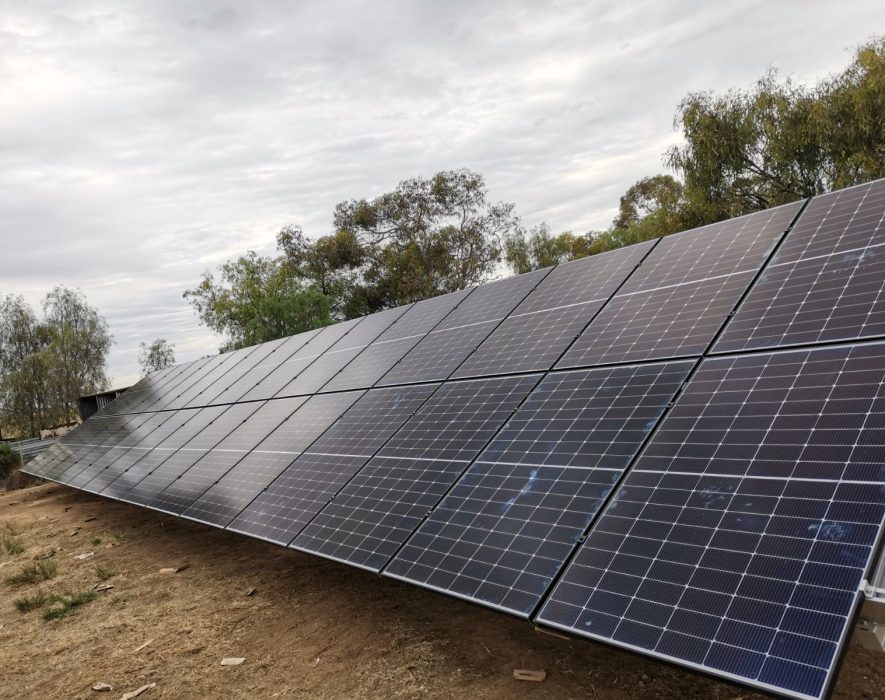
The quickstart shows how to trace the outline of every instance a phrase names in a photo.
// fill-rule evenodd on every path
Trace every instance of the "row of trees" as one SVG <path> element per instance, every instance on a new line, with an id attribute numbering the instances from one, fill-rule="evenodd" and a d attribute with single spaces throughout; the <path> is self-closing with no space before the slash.
<path id="1" fill-rule="evenodd" d="M 443 171 L 431 177 L 410 179 L 375 199 L 343 201 L 334 209 L 332 234 L 309 240 L 298 226 L 287 226 L 277 235 L 277 256 L 263 257 L 251 252 L 204 275 L 198 286 L 184 293 L 204 324 L 228 338 L 223 350 L 254 344 L 480 283 L 500 273 L 502 263 L 518 273 L 609 250 L 885 176 L 885 40 L 877 39 L 860 48 L 844 72 L 808 87 L 769 71 L 750 90 L 689 94 L 678 107 L 674 123 L 685 141 L 663 154 L 670 172 L 640 179 L 621 198 L 617 217 L 605 231 L 552 233 L 545 224 L 525 231 L 511 203 L 490 201 L 482 175 L 466 170 Z"/>
<path id="2" fill-rule="evenodd" d="M 20 296 L 7 295 L 0 299 L 0 423 L 7 432 L 22 436 L 37 436 L 40 430 L 68 423 L 77 418 L 77 397 L 107 388 L 106 361 L 112 342 L 107 324 L 97 310 L 89 305 L 81 291 L 56 286 L 42 301 L 43 318 L 39 319 L 31 306 Z"/>

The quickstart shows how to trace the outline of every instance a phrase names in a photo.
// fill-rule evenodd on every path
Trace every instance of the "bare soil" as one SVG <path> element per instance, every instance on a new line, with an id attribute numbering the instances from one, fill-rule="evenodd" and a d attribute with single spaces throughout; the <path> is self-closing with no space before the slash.
<path id="1" fill-rule="evenodd" d="M 526 623 L 473 605 L 330 562 L 52 484 L 0 494 L 0 538 L 9 522 L 27 548 L 21 553 L 0 555 L 0 698 L 115 698 L 142 685 L 157 683 L 139 698 L 168 698 L 613 698 L 754 698 L 762 695 L 601 645 L 539 633 Z M 853 642 L 834 693 L 835 698 L 885 697 L 885 665 L 882 658 Z M 99 581 L 97 567 L 118 572 L 106 582 L 114 587 L 60 620 L 43 621 L 40 610 L 20 614 L 13 601 L 39 591 L 58 594 L 91 590 Z M 36 583 L 11 585 L 5 579 L 36 561 L 56 561 L 57 577 Z M 515 668 L 546 669 L 547 679 L 538 684 L 513 679 Z M 223 657 L 246 657 L 242 666 L 221 667 Z M 160 569 L 188 563 L 190 568 L 175 574 L 159 574 Z M 114 686 L 109 694 L 90 690 L 97 681 Z M 74 557 L 94 551 L 88 559 Z"/>

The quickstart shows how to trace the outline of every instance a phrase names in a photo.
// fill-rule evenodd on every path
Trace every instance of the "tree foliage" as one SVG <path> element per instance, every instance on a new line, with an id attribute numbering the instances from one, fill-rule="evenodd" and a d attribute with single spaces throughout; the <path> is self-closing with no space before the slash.
<path id="1" fill-rule="evenodd" d="M 36 435 L 40 430 L 75 420 L 78 397 L 107 387 L 106 362 L 112 341 L 106 322 L 78 290 L 56 287 L 43 300 L 44 320 L 39 320 L 31 307 L 19 296 L 6 295 L 0 303 L 0 418 L 7 427 L 27 435 Z"/>
<path id="2" fill-rule="evenodd" d="M 670 172 L 639 179 L 621 198 L 616 217 L 605 231 L 552 233 L 545 223 L 524 231 L 511 204 L 490 202 L 482 175 L 468 170 L 443 171 L 429 178 L 412 178 L 376 198 L 342 201 L 334 210 L 332 233 L 316 239 L 308 238 L 298 226 L 286 226 L 277 237 L 278 257 L 263 258 L 251 253 L 220 268 L 220 280 L 207 272 L 198 288 L 185 293 L 205 324 L 230 338 L 227 347 L 238 347 L 460 289 L 484 281 L 499 272 L 502 260 L 512 272 L 520 273 L 655 238 L 885 176 L 885 40 L 876 39 L 859 48 L 847 69 L 812 86 L 803 86 L 770 70 L 750 89 L 688 94 L 678 107 L 673 126 L 682 132 L 683 142 L 663 155 Z"/>
<path id="3" fill-rule="evenodd" d="M 142 341 L 139 346 L 138 360 L 143 376 L 166 368 L 175 364 L 174 344 L 170 344 L 163 338 L 157 338 L 149 344 Z"/>
<path id="4" fill-rule="evenodd" d="M 592 234 L 578 235 L 569 232 L 553 235 L 545 222 L 529 230 L 518 229 L 506 237 L 504 243 L 504 260 L 515 274 L 521 274 L 536 269 L 547 267 L 592 254 L 594 240 Z"/>
<path id="5" fill-rule="evenodd" d="M 305 284 L 299 277 L 292 275 L 282 259 L 262 257 L 251 251 L 244 256 L 220 266 L 218 281 L 213 273 L 207 271 L 197 288 L 185 292 L 184 296 L 194 307 L 203 323 L 229 340 L 220 348 L 224 351 L 248 346 L 301 332 L 331 323 L 331 298 Z"/>
<path id="6" fill-rule="evenodd" d="M 415 178 L 401 182 L 394 190 L 372 199 L 352 200 L 338 203 L 333 216 L 333 233 L 311 241 L 298 226 L 285 226 L 277 236 L 278 257 L 262 257 L 253 252 L 221 266 L 217 274 L 207 271 L 198 287 L 184 293 L 205 325 L 229 338 L 223 349 L 241 347 L 456 290 L 484 281 L 493 275 L 501 258 L 504 237 L 519 226 L 512 203 L 490 203 L 482 175 L 466 170 L 440 172 L 430 178 Z"/>
<path id="7" fill-rule="evenodd" d="M 770 70 L 749 90 L 732 90 L 724 94 L 694 93 L 687 96 L 678 107 L 675 124 L 681 129 L 686 142 L 667 151 L 666 163 L 682 176 L 685 184 L 685 216 L 689 224 L 698 225 L 764 209 L 885 176 L 885 39 L 876 39 L 861 47 L 846 70 L 811 87 L 799 84 Z"/>
<path id="8" fill-rule="evenodd" d="M 770 70 L 751 89 L 689 94 L 679 105 L 673 125 L 681 131 L 685 142 L 666 151 L 664 161 L 678 175 L 661 174 L 639 180 L 621 197 L 618 215 L 606 231 L 588 233 L 579 246 L 571 246 L 572 234 L 551 235 L 545 227 L 527 235 L 520 231 L 508 238 L 504 258 L 512 271 L 521 272 L 655 238 L 849 186 L 885 176 L 885 39 L 875 39 L 859 48 L 847 69 L 812 86 L 803 86 Z"/>

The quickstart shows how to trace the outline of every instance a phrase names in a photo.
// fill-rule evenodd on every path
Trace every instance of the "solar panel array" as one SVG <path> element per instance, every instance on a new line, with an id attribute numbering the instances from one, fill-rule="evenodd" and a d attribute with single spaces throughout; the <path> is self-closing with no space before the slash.
<path id="1" fill-rule="evenodd" d="M 785 696 L 815 698 L 827 694 L 880 546 L 885 502 L 885 181 L 879 181 L 439 297 L 153 373 L 60 441 L 25 469 L 44 478 L 353 565 L 531 620 L 536 624 L 622 647 Z"/>

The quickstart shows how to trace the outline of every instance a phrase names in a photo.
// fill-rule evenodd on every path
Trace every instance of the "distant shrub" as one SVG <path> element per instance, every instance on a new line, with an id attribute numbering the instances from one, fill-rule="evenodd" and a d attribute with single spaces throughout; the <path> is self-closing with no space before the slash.
<path id="1" fill-rule="evenodd" d="M 6 442 L 0 442 L 0 479 L 6 478 L 13 469 L 19 465 L 19 456 Z"/>

